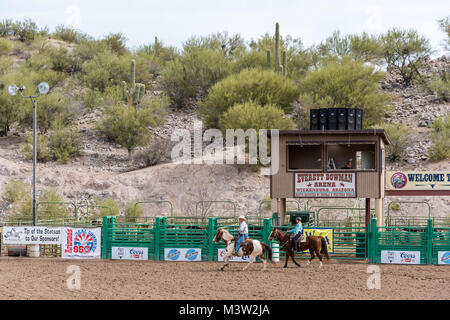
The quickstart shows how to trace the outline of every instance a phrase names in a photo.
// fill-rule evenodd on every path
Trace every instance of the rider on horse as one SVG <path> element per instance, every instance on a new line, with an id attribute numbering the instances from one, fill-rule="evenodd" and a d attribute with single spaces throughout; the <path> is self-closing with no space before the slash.
<path id="1" fill-rule="evenodd" d="M 248 238 L 248 227 L 246 222 L 245 221 L 245 217 L 241 215 L 239 218 L 240 225 L 238 230 L 240 235 L 239 239 L 236 241 L 235 246 L 235 253 L 237 256 L 240 245 L 240 244 Z"/>
<path id="2" fill-rule="evenodd" d="M 287 233 L 294 233 L 294 237 L 292 239 L 292 245 L 291 250 L 294 252 L 298 251 L 297 250 L 297 240 L 303 233 L 303 229 L 301 221 L 301 217 L 297 217 L 296 220 L 297 224 L 295 228 L 291 230 L 287 231 Z"/>

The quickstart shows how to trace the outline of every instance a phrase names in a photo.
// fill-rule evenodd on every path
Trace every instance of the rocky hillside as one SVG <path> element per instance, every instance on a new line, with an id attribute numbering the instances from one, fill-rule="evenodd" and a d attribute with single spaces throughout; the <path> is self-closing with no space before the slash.
<path id="1" fill-rule="evenodd" d="M 76 202 L 84 200 L 91 200 L 95 197 L 117 199 L 123 207 L 130 201 L 153 200 L 171 200 L 175 207 L 175 212 L 182 215 L 194 213 L 195 202 L 201 200 L 233 200 L 238 203 L 237 214 L 257 215 L 259 202 L 269 197 L 269 178 L 247 167 L 231 165 L 189 165 L 168 162 L 145 168 L 137 156 L 134 161 L 128 161 L 127 151 L 119 146 L 103 140 L 95 128 L 95 122 L 103 115 L 98 111 L 77 118 L 76 125 L 82 132 L 83 148 L 80 156 L 68 164 L 63 165 L 53 162 L 37 165 L 37 187 L 40 192 L 53 186 L 67 200 Z M 436 96 L 423 93 L 419 86 L 403 87 L 399 77 L 389 73 L 381 84 L 383 89 L 396 97 L 394 104 L 395 110 L 386 121 L 406 123 L 413 131 L 415 144 L 407 150 L 407 159 L 402 163 L 388 163 L 388 169 L 419 170 L 450 170 L 450 161 L 432 162 L 427 155 L 427 151 L 431 144 L 430 135 L 430 125 L 436 117 L 448 116 L 450 104 L 441 100 Z M 26 159 L 22 151 L 25 140 L 30 134 L 14 127 L 9 137 L 0 137 L 0 194 L 3 195 L 6 184 L 12 178 L 31 183 L 32 163 Z M 167 144 L 173 131 L 178 128 L 193 130 L 193 124 L 196 119 L 196 105 L 182 111 L 171 110 L 166 117 L 165 125 L 153 130 L 154 135 L 160 143 Z M 443 71 L 450 72 L 450 62 L 448 57 L 442 57 L 435 60 L 430 61 L 422 73 L 427 77 L 431 77 Z M 445 216 L 450 214 L 450 198 L 427 197 L 423 199 L 430 203 L 436 216 Z M 358 206 L 363 206 L 363 202 L 356 200 L 323 200 L 309 203 L 312 205 L 325 204 Z M 202 215 L 225 214 L 233 211 L 227 203 L 201 212 Z M 0 217 L 14 213 L 4 198 L 0 198 Z M 145 213 L 151 215 L 166 214 L 168 209 L 153 207 Z M 409 209 L 408 214 L 415 215 L 427 214 L 420 206 Z M 401 198 L 401 201 L 419 201 L 424 200 L 416 198 Z M 145 152 L 146 149 L 138 148 L 134 153 Z M 390 198 L 385 200 L 386 204 L 396 199 Z"/>

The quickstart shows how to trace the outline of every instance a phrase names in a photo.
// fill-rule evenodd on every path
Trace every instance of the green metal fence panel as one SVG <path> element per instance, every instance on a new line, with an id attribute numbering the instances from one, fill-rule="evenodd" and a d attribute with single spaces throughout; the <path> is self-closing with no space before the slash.
<path id="1" fill-rule="evenodd" d="M 441 251 L 446 251 L 450 252 L 450 227 L 435 227 L 432 229 L 431 236 L 431 263 L 434 264 L 438 264 L 438 252 Z"/>
<path id="2" fill-rule="evenodd" d="M 107 259 L 111 259 L 112 247 L 139 247 L 148 248 L 149 259 L 156 259 L 155 248 L 156 237 L 155 236 L 155 222 L 140 223 L 117 221 L 115 217 L 103 217 L 102 236 L 102 258 Z"/>

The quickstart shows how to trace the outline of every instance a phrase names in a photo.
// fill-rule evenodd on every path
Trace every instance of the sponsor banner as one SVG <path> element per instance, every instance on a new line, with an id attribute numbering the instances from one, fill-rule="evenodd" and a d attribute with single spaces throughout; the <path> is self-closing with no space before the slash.
<path id="1" fill-rule="evenodd" d="M 381 263 L 394 264 L 420 264 L 420 251 L 403 251 L 385 250 L 381 250 Z"/>
<path id="2" fill-rule="evenodd" d="M 450 251 L 438 251 L 438 264 L 445 265 L 450 265 Z"/>
<path id="3" fill-rule="evenodd" d="M 334 253 L 334 230 L 333 228 L 321 229 L 305 228 L 303 232 L 303 235 L 308 236 L 323 236 L 325 239 L 327 243 L 327 249 L 328 253 Z M 309 250 L 305 250 L 304 252 L 309 252 Z"/>
<path id="4" fill-rule="evenodd" d="M 2 234 L 2 244 L 20 244 L 24 245 L 31 244 L 61 244 L 62 240 L 62 228 L 54 228 L 38 226 L 22 226 L 18 227 L 4 226 Z"/>
<path id="5" fill-rule="evenodd" d="M 344 198 L 349 198 L 356 197 L 355 178 L 355 173 L 295 173 L 294 178 L 294 197 L 298 198 L 305 197 L 303 198 L 321 197 Z"/>
<path id="6" fill-rule="evenodd" d="M 62 252 L 62 258 L 74 258 L 78 259 L 87 258 L 100 258 L 101 254 L 101 228 L 75 228 L 67 227 L 63 229 L 63 238 L 61 250 Z"/>
<path id="7" fill-rule="evenodd" d="M 229 262 L 249 262 L 249 256 L 244 256 L 240 257 L 232 256 L 229 260 Z M 218 249 L 218 261 L 224 261 L 224 257 L 226 253 L 226 249 Z"/>
<path id="8" fill-rule="evenodd" d="M 165 248 L 164 251 L 164 260 L 167 261 L 201 261 L 201 249 L 197 248 Z"/>
<path id="9" fill-rule="evenodd" d="M 148 248 L 138 247 L 112 247 L 111 256 L 112 259 L 127 260 L 148 260 Z"/>
<path id="10" fill-rule="evenodd" d="M 385 190 L 450 190 L 450 172 L 448 171 L 415 172 L 405 171 L 386 171 Z"/>

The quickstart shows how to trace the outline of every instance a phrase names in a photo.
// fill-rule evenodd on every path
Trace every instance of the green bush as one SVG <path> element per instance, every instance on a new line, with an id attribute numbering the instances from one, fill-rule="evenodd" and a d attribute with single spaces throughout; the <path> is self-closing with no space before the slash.
<path id="1" fill-rule="evenodd" d="M 12 35 L 14 32 L 14 24 L 13 20 L 9 19 L 4 19 L 6 20 L 0 21 L 0 37 L 4 37 Z"/>
<path id="2" fill-rule="evenodd" d="M 102 40 L 107 46 L 110 50 L 120 56 L 126 54 L 128 51 L 126 47 L 126 40 L 125 36 L 121 33 L 111 33 L 106 36 Z"/>
<path id="3" fill-rule="evenodd" d="M 71 127 L 63 126 L 61 122 L 57 121 L 57 123 L 51 131 L 49 138 L 49 147 L 54 157 L 58 162 L 62 163 L 66 163 L 70 161 L 74 156 L 78 155 L 81 149 L 82 142 L 80 133 L 75 127 Z"/>
<path id="4" fill-rule="evenodd" d="M 300 83 L 301 95 L 301 101 L 308 109 L 313 108 L 330 107 L 334 108 L 345 107 L 357 107 L 364 110 L 363 126 L 368 127 L 380 123 L 389 109 L 390 97 L 380 89 L 379 83 L 384 76 L 382 72 L 376 72 L 373 66 L 368 66 L 360 61 L 356 61 L 349 57 L 346 57 L 340 60 L 328 60 L 320 69 L 310 71 Z"/>
<path id="5" fill-rule="evenodd" d="M 135 202 L 131 201 L 129 202 L 127 202 L 125 210 L 125 216 L 128 218 L 136 218 L 140 217 L 143 215 L 144 211 L 143 207 L 141 205 L 137 205 L 135 208 Z"/>
<path id="6" fill-rule="evenodd" d="M 286 112 L 292 111 L 292 104 L 298 97 L 299 90 L 290 79 L 284 79 L 282 75 L 274 73 L 273 71 L 267 70 L 252 69 L 250 70 L 244 70 L 237 74 L 229 76 L 213 86 L 210 90 L 204 102 L 200 105 L 199 114 L 203 119 L 206 126 L 211 128 L 219 126 L 219 120 L 223 113 L 236 104 L 252 101 L 256 104 L 263 106 L 267 104 L 271 104 L 282 109 Z"/>
<path id="7" fill-rule="evenodd" d="M 86 88 L 83 92 L 81 96 L 82 98 L 83 105 L 89 109 L 92 110 L 96 109 L 99 105 L 101 101 L 102 96 L 101 92 L 97 89 L 91 90 L 93 89 Z"/>
<path id="8" fill-rule="evenodd" d="M 10 179 L 5 187 L 4 196 L 7 202 L 12 203 L 13 203 L 25 200 L 29 198 L 30 189 L 29 191 L 30 186 L 19 180 L 14 179 Z"/>
<path id="9" fill-rule="evenodd" d="M 438 161 L 450 158 L 450 117 L 444 118 L 446 119 L 438 118 L 433 122 L 432 127 L 432 135 L 431 133 L 432 145 L 429 151 L 430 158 L 435 161 Z"/>
<path id="10" fill-rule="evenodd" d="M 450 102 L 450 77 L 447 72 L 442 75 L 443 76 L 437 77 L 429 81 L 428 86 L 430 90 L 433 94 L 437 96 L 441 99 L 447 102 Z"/>
<path id="11" fill-rule="evenodd" d="M 163 70 L 160 82 L 163 89 L 177 107 L 180 108 L 190 99 L 202 99 L 206 94 L 210 87 L 231 73 L 231 62 L 220 52 L 214 50 L 201 48 L 195 48 L 184 52 L 180 59 L 168 62 Z"/>
<path id="12" fill-rule="evenodd" d="M 419 70 L 432 52 L 432 50 L 428 39 L 420 35 L 414 30 L 401 30 L 393 28 L 387 31 L 388 32 L 380 37 L 384 57 L 388 71 L 397 71 L 402 77 L 405 85 L 408 86 L 416 79 L 420 76 Z"/>
<path id="13" fill-rule="evenodd" d="M 5 39 L 0 39 L 0 56 L 7 55 L 8 55 L 11 50 L 11 46 L 7 40 Z"/>
<path id="14" fill-rule="evenodd" d="M 129 106 L 122 103 L 119 103 L 108 108 L 104 118 L 97 123 L 97 128 L 104 137 L 108 140 L 119 144 L 127 149 L 129 159 L 131 159 L 131 151 L 137 146 L 141 146 L 146 145 L 149 141 L 151 136 L 148 127 L 157 125 L 162 120 L 154 115 L 152 108 L 145 108 L 136 110 L 133 106 Z"/>
<path id="15" fill-rule="evenodd" d="M 54 32 L 52 33 L 52 37 L 66 42 L 79 44 L 82 40 L 86 39 L 87 36 L 80 31 L 73 28 L 69 26 L 60 25 L 56 27 Z"/>
<path id="16" fill-rule="evenodd" d="M 36 138 L 36 158 L 37 162 L 41 162 L 43 163 L 51 160 L 52 157 L 51 152 L 49 146 L 48 138 L 43 135 L 37 135 Z M 28 160 L 32 160 L 33 158 L 33 138 L 29 137 L 27 141 L 27 143 L 25 143 L 23 151 L 24 151 L 25 155 Z"/>
<path id="17" fill-rule="evenodd" d="M 92 214 L 94 218 L 99 219 L 104 216 L 116 216 L 119 214 L 120 208 L 119 203 L 115 200 L 111 198 L 107 198 L 102 200 L 98 198 L 95 198 L 95 203 L 96 207 L 92 210 Z"/>
<path id="18" fill-rule="evenodd" d="M 122 81 L 127 80 L 129 73 L 129 62 L 124 59 L 121 59 L 116 55 L 111 52 L 105 51 L 107 52 L 101 52 L 95 56 L 92 60 L 84 62 L 82 66 L 83 80 L 87 86 L 92 89 L 97 89 L 102 92 L 108 87 L 120 85 Z"/>
<path id="19" fill-rule="evenodd" d="M 392 144 L 386 145 L 386 159 L 392 162 L 397 162 L 403 160 L 406 154 L 406 149 L 412 145 L 413 141 L 411 137 L 412 130 L 408 127 L 399 123 L 392 123 L 384 125 L 384 127 Z"/>
<path id="20" fill-rule="evenodd" d="M 295 129 L 295 123 L 284 114 L 283 110 L 273 105 L 268 104 L 264 106 L 259 105 L 253 102 L 246 102 L 237 104 L 230 108 L 224 113 L 222 115 L 220 119 L 220 128 L 224 131 L 227 129 L 244 129 L 242 130 L 253 129 L 257 130 L 264 129 L 278 129 L 282 130 L 291 129 Z"/>

